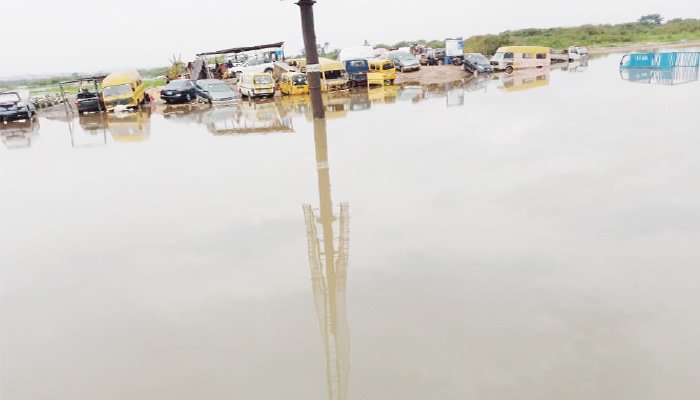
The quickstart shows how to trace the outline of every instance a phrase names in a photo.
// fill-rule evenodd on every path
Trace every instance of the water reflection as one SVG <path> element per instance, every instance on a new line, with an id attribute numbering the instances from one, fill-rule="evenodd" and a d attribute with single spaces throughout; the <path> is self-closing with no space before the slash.
<path id="1" fill-rule="evenodd" d="M 338 216 L 334 214 L 332 202 L 326 128 L 326 121 L 322 119 L 314 119 L 314 137 L 320 209 L 314 210 L 310 204 L 303 205 L 307 231 L 308 250 L 314 300 L 326 358 L 326 369 L 329 400 L 343 400 L 347 398 L 347 392 L 349 373 L 349 355 L 350 347 L 345 295 L 349 254 L 349 206 L 347 202 L 341 203 Z M 338 226 L 337 242 L 333 229 L 336 222 Z M 321 227 L 320 233 L 316 227 Z"/>
<path id="2" fill-rule="evenodd" d="M 107 120 L 107 125 L 113 139 L 118 142 L 139 142 L 146 141 L 150 137 L 151 125 L 151 108 L 145 108 L 136 112 L 122 113 L 114 113 L 108 114 Z"/>
<path id="3" fill-rule="evenodd" d="M 4 123 L 0 123 L 0 133 L 1 139 L 6 148 L 11 149 L 26 148 L 31 146 L 33 138 L 38 135 L 40 126 L 38 118 L 33 118 L 27 120 Z"/>
<path id="4" fill-rule="evenodd" d="M 624 80 L 636 83 L 664 85 L 677 85 L 700 80 L 700 68 L 696 67 L 677 67 L 675 68 L 666 68 L 662 69 L 656 68 L 629 68 L 620 70 L 620 77 Z"/>
<path id="5" fill-rule="evenodd" d="M 80 127 L 82 132 L 75 130 L 73 126 L 74 120 L 68 121 L 71 138 L 71 145 L 75 148 L 85 148 L 97 146 L 103 146 L 107 144 L 107 135 L 108 129 L 106 113 L 94 112 L 95 113 L 79 114 L 78 118 Z"/>
<path id="6" fill-rule="evenodd" d="M 497 87 L 507 92 L 510 92 L 526 90 L 537 88 L 549 85 L 550 79 L 550 68 L 543 68 L 541 69 L 533 69 L 517 71 L 511 74 L 505 73 L 498 73 L 495 77 L 500 83 Z"/>
<path id="7" fill-rule="evenodd" d="M 209 132 L 216 135 L 260 134 L 269 133 L 275 133 L 294 132 L 292 118 L 283 115 L 282 111 L 273 100 L 265 102 L 242 102 L 238 108 L 219 108 L 211 107 L 205 110 L 200 116 L 200 122 L 206 124 Z"/>

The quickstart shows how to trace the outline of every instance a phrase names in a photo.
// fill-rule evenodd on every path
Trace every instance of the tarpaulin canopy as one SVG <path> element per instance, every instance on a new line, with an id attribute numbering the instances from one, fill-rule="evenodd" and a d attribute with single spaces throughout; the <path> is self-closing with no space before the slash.
<path id="1" fill-rule="evenodd" d="M 284 45 L 284 41 L 276 43 L 261 45 L 247 47 L 243 47 L 233 48 L 215 51 L 210 52 L 206 52 L 197 54 L 197 56 L 217 55 L 226 54 L 235 54 L 250 51 L 266 49 L 275 48 L 280 48 Z"/>

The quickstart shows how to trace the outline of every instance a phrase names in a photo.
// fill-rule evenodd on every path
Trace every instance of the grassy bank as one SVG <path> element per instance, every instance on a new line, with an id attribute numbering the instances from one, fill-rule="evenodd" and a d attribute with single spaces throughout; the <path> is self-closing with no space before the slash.
<path id="1" fill-rule="evenodd" d="M 50 84 L 42 86 L 31 85 L 27 87 L 30 91 L 30 95 L 61 94 L 60 93 L 60 88 L 58 84 Z M 153 79 L 151 80 L 144 80 L 145 89 L 149 89 L 166 85 L 165 79 Z M 69 94 L 73 94 L 77 93 L 79 89 L 78 85 L 74 84 L 63 85 L 65 92 Z M 92 90 L 92 85 L 88 87 Z"/>
<path id="2" fill-rule="evenodd" d="M 498 47 L 510 45 L 538 45 L 562 49 L 567 48 L 571 45 L 578 45 L 592 47 L 602 47 L 621 46 L 638 43 L 655 42 L 671 42 L 685 40 L 700 40 L 700 19 L 677 19 L 662 23 L 637 22 L 613 25 L 588 25 L 566 28 L 534 29 L 536 28 L 502 32 L 498 34 L 474 36 L 465 40 L 465 51 L 492 55 Z"/>

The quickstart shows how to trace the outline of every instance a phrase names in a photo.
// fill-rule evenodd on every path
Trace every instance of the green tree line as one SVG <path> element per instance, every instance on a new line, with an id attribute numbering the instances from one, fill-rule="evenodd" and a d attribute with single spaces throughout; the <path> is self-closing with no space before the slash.
<path id="1" fill-rule="evenodd" d="M 663 18 L 656 13 L 641 17 L 637 22 L 609 25 L 585 25 L 576 27 L 540 29 L 533 28 L 502 32 L 497 34 L 473 36 L 465 40 L 465 52 L 473 52 L 491 55 L 501 46 L 516 45 L 524 45 L 543 46 L 563 49 L 573 45 L 597 47 L 649 42 L 668 42 L 684 40 L 695 40 L 700 39 L 700 19 L 674 19 L 663 23 Z"/>

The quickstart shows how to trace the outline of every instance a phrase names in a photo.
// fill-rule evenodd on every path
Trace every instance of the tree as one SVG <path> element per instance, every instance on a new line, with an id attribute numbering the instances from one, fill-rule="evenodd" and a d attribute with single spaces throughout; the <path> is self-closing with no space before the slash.
<path id="1" fill-rule="evenodd" d="M 661 25 L 663 22 L 663 17 L 659 14 L 650 14 L 642 16 L 639 20 L 639 23 L 649 25 Z"/>

